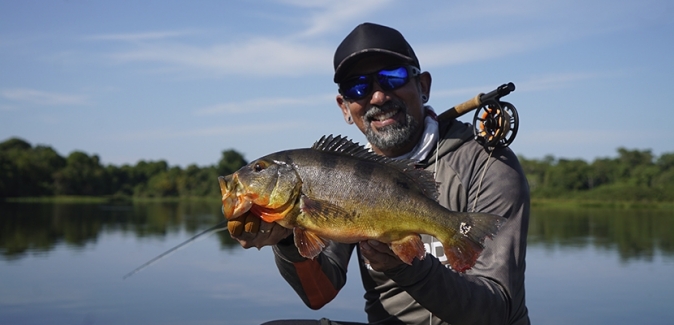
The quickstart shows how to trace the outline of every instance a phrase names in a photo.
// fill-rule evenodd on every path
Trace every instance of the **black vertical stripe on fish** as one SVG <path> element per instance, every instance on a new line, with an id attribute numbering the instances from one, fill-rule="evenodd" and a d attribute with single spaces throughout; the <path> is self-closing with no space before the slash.
<path id="1" fill-rule="evenodd" d="M 406 180 L 397 178 L 395 180 L 396 185 L 406 190 L 408 190 L 410 189 L 410 185 L 409 184 Z"/>
<path id="2" fill-rule="evenodd" d="M 363 181 L 368 181 L 368 182 L 372 179 L 375 169 L 375 165 L 367 161 L 363 160 L 359 160 L 354 163 L 354 176 Z"/>
<path id="3" fill-rule="evenodd" d="M 334 169 L 337 166 L 338 162 L 336 156 L 327 155 L 323 154 L 324 155 L 320 155 L 320 163 L 322 167 L 330 169 Z"/>

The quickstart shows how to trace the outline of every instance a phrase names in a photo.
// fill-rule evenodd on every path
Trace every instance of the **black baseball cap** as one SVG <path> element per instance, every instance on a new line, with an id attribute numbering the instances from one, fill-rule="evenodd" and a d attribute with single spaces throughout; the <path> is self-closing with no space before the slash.
<path id="1" fill-rule="evenodd" d="M 392 56 L 400 59 L 404 62 L 414 66 L 420 68 L 418 60 L 412 48 L 400 32 L 392 28 L 372 23 L 364 23 L 357 26 L 341 43 L 336 50 L 334 57 L 334 65 L 335 73 L 333 81 L 338 84 L 346 75 L 349 69 L 357 60 L 365 56 L 375 54 L 383 54 Z"/>

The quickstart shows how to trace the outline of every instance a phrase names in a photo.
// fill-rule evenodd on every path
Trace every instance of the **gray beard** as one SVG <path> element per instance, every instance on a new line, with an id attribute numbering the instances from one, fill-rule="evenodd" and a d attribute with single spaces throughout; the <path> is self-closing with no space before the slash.
<path id="1" fill-rule="evenodd" d="M 366 124 L 365 136 L 371 145 L 382 150 L 391 150 L 409 144 L 410 141 L 413 141 L 413 135 L 417 133 L 420 127 L 420 123 L 409 114 L 405 104 L 399 101 L 389 101 L 380 107 L 376 106 L 372 108 L 365 114 Z M 401 124 L 390 125 L 382 128 L 375 132 L 370 125 L 371 117 L 390 110 L 401 110 L 405 115 L 405 121 Z"/>

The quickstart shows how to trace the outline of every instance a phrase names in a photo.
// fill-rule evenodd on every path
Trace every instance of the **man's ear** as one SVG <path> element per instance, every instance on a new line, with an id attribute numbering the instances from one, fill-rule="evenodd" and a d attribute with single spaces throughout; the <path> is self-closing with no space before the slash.
<path id="1" fill-rule="evenodd" d="M 344 118 L 347 124 L 353 124 L 353 120 L 348 106 L 348 102 L 344 99 L 342 95 L 337 95 L 336 97 L 336 101 L 338 105 L 342 111 Z"/>
<path id="2" fill-rule="evenodd" d="M 430 73 L 426 71 L 422 73 L 418 76 L 419 80 L 420 91 L 423 96 L 424 94 L 427 102 L 430 97 L 430 92 L 431 88 L 432 78 Z"/>

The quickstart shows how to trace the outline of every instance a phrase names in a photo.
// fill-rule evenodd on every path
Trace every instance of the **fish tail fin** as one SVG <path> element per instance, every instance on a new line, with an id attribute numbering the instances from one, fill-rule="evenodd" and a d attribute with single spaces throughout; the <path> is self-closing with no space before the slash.
<path id="1" fill-rule="evenodd" d="M 391 250 L 404 262 L 410 266 L 415 257 L 421 260 L 425 257 L 425 252 L 424 245 L 419 235 L 413 234 L 405 237 L 399 240 L 391 242 L 390 245 Z"/>
<path id="2" fill-rule="evenodd" d="M 481 213 L 468 213 L 466 217 L 460 222 L 459 229 L 453 233 L 452 237 L 448 239 L 441 239 L 446 256 L 451 267 L 458 272 L 464 272 L 474 266 L 475 263 L 484 248 L 484 242 L 486 238 L 493 238 L 497 233 L 499 228 L 507 219 L 496 215 Z"/>

